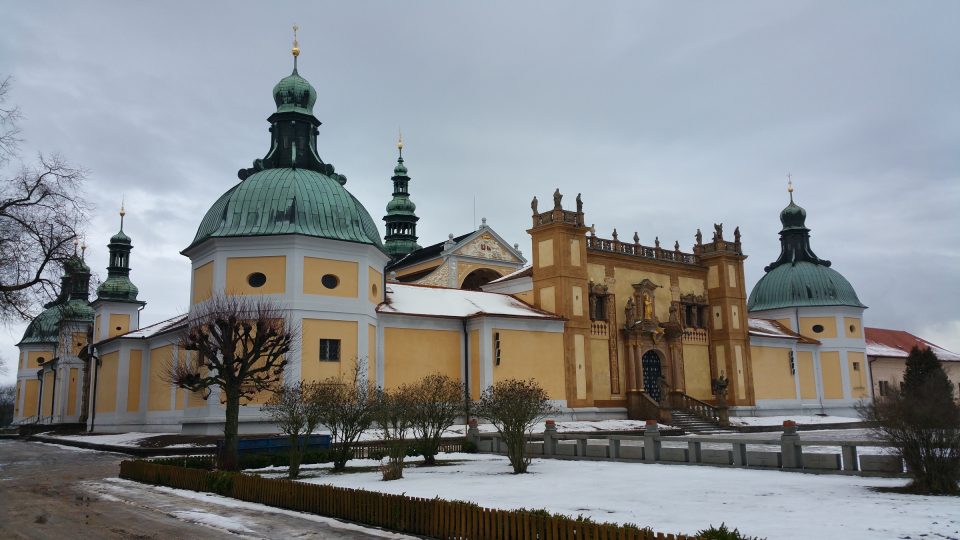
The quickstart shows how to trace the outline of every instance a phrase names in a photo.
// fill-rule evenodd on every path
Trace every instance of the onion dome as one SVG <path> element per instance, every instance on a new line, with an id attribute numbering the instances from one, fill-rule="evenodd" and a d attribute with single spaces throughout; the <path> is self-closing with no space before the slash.
<path id="1" fill-rule="evenodd" d="M 293 47 L 294 71 L 274 86 L 273 95 L 277 110 L 269 117 L 271 138 L 270 149 L 265 157 L 255 160 L 252 167 L 239 170 L 238 175 L 241 182 L 231 188 L 216 201 L 203 218 L 189 249 L 210 238 L 297 234 L 367 244 L 384 249 L 376 224 L 361 203 L 343 187 L 348 179 L 319 157 L 317 149 L 318 128 L 322 123 L 312 114 L 317 95 L 312 85 L 299 75 L 296 64 L 300 50 L 295 38 Z"/>
<path id="2" fill-rule="evenodd" d="M 120 231 L 111 238 L 108 247 L 109 253 L 108 278 L 97 288 L 97 300 L 104 301 L 132 302 L 143 304 L 143 302 L 137 300 L 138 289 L 129 278 L 130 270 L 129 262 L 130 258 L 130 252 L 133 248 L 131 239 L 123 230 L 123 220 L 126 212 L 121 208 L 120 214 L 121 220 Z"/>
<path id="3" fill-rule="evenodd" d="M 90 272 L 89 268 L 80 256 L 74 255 L 63 262 L 64 274 L 61 279 L 61 290 L 57 298 L 44 306 L 44 310 L 31 321 L 18 345 L 29 344 L 59 344 L 59 336 L 60 326 L 63 321 L 75 321 L 92 322 L 94 318 L 94 311 L 87 300 Z"/>
<path id="4" fill-rule="evenodd" d="M 752 312 L 789 307 L 822 306 L 848 306 L 864 308 L 851 284 L 838 272 L 830 267 L 830 261 L 818 258 L 811 249 L 809 230 L 805 225 L 806 211 L 794 203 L 791 184 L 789 205 L 780 213 L 782 228 L 780 232 L 781 254 L 777 260 L 765 268 L 765 274 L 752 290 L 748 300 L 748 310 Z"/>

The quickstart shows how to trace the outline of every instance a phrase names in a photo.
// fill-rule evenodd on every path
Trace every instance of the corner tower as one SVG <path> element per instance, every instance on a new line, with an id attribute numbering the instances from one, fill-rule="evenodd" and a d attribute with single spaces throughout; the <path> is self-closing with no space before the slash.
<path id="1" fill-rule="evenodd" d="M 419 219 L 415 213 L 416 205 L 410 200 L 408 186 L 410 180 L 402 155 L 403 145 L 402 134 L 398 139 L 397 146 L 399 155 L 392 179 L 393 185 L 393 197 L 386 207 L 387 214 L 383 218 L 386 224 L 385 251 L 395 260 L 421 248 L 417 243 L 416 224 Z"/>
<path id="2" fill-rule="evenodd" d="M 121 205 L 120 216 L 120 230 L 110 238 L 108 246 L 109 253 L 108 278 L 97 288 L 97 298 L 92 304 L 95 311 L 93 342 L 98 342 L 139 328 L 139 312 L 146 303 L 137 299 L 139 289 L 130 281 L 130 253 L 133 248 L 131 239 L 124 231 L 125 208 Z"/>

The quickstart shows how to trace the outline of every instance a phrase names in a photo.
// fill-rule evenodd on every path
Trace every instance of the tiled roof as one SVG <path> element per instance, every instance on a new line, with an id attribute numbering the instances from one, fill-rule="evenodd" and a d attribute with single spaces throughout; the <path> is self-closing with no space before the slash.
<path id="1" fill-rule="evenodd" d="M 444 246 L 449 240 L 444 241 L 424 247 L 410 253 L 398 260 L 387 265 L 385 271 L 389 271 L 408 266 L 437 257 L 443 252 Z M 474 233 L 475 231 L 471 232 L 452 238 L 453 243 L 458 243 Z"/>
<path id="2" fill-rule="evenodd" d="M 864 329 L 867 344 L 866 351 L 868 356 L 895 358 L 906 358 L 913 347 L 930 348 L 940 361 L 960 361 L 960 355 L 947 350 L 905 331 L 868 327 Z"/>

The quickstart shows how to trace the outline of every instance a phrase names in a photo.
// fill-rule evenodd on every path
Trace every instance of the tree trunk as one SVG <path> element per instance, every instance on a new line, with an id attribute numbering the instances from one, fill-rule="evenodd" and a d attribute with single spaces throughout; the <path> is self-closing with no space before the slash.
<path id="1" fill-rule="evenodd" d="M 298 478 L 300 465 L 301 465 L 305 442 L 300 441 L 301 437 L 297 435 L 290 435 L 289 437 L 290 447 L 288 459 L 289 464 L 288 469 L 288 478 L 293 479 Z"/>
<path id="2" fill-rule="evenodd" d="M 223 452 L 220 457 L 219 467 L 221 470 L 234 471 L 239 470 L 238 432 L 239 422 L 239 408 L 240 394 L 239 389 L 223 388 L 226 395 L 226 404 L 224 434 L 224 443 Z"/>

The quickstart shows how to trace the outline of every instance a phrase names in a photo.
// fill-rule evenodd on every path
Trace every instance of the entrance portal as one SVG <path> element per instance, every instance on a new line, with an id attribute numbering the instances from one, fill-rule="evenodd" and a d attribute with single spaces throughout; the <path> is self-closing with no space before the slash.
<path id="1" fill-rule="evenodd" d="M 654 350 L 650 350 L 642 355 L 642 369 L 644 389 L 651 398 L 658 402 L 661 400 L 661 393 L 660 380 L 662 375 L 660 355 Z"/>

